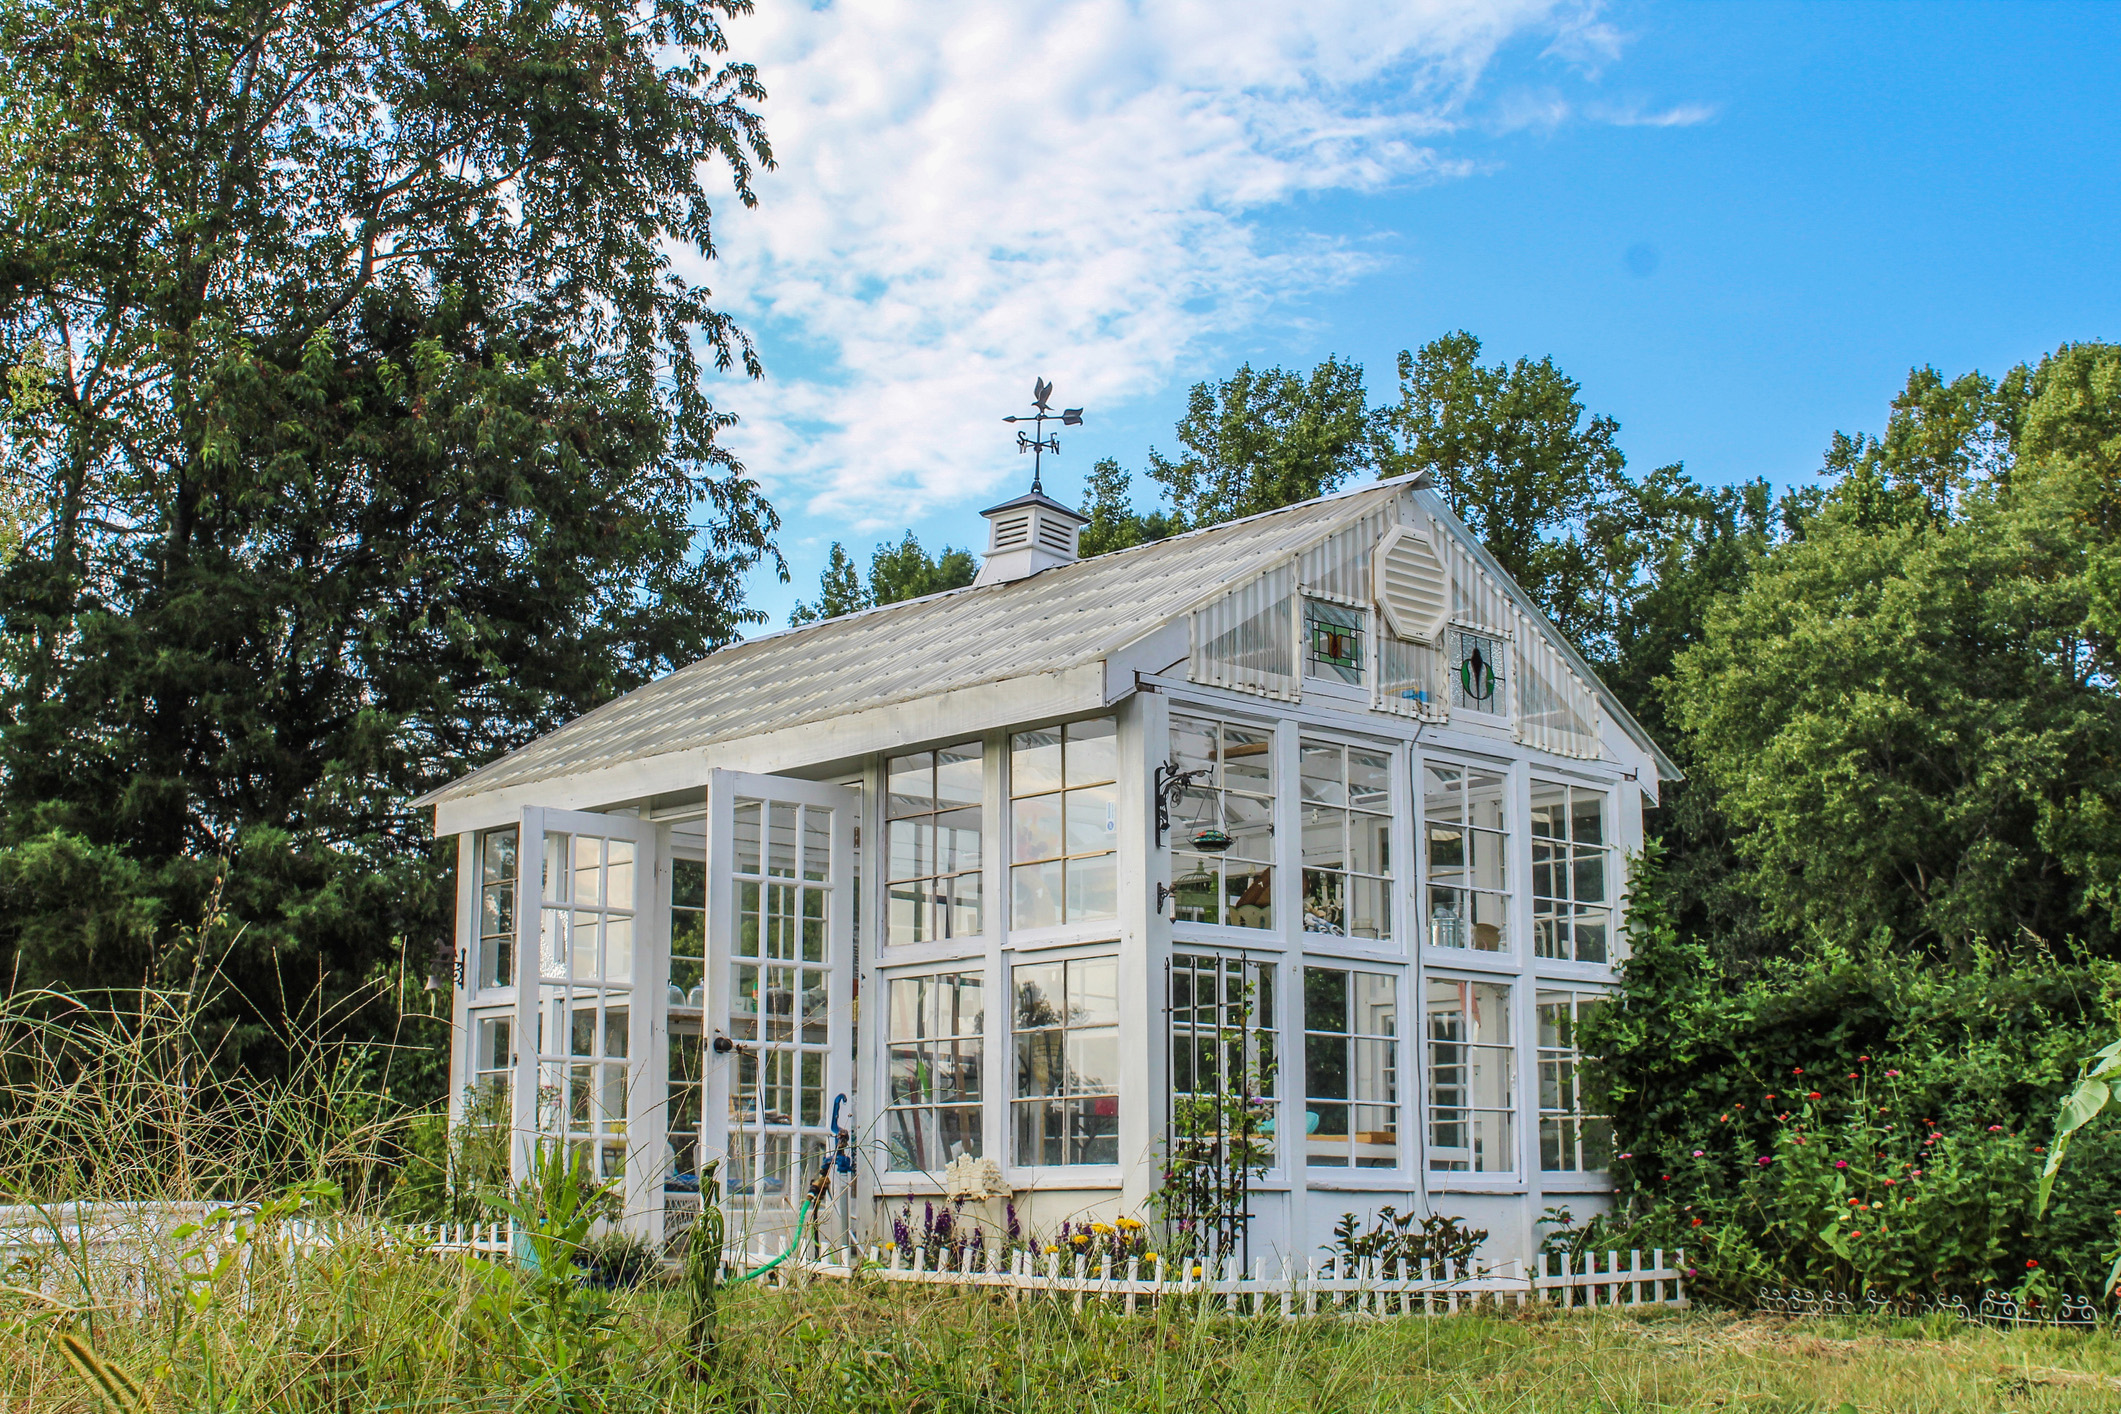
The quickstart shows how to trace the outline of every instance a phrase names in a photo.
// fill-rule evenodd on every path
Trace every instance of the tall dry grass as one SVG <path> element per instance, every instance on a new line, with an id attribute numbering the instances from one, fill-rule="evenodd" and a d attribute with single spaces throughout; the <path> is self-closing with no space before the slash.
<path id="1" fill-rule="evenodd" d="M 289 1037 L 296 1062 L 281 1079 L 253 1084 L 223 1077 L 182 993 L 154 993 L 100 1010 L 75 999 L 30 993 L 0 1007 L 0 1198 L 56 1215 L 80 1203 L 186 1204 L 195 1221 L 157 1226 L 151 1259 L 128 1268 L 105 1247 L 16 1241 L 0 1295 L 0 1414 L 147 1409 L 358 1414 L 519 1410 L 963 1411 L 1450 1411 L 1454 1414 L 1579 1414 L 1649 1410 L 1969 1414 L 2121 1411 L 2121 1347 L 2108 1335 L 1997 1332 L 1858 1320 L 1791 1322 L 1712 1313 L 1475 1315 L 1398 1321 L 1233 1319 L 1175 1301 L 1141 1316 L 866 1281 L 725 1292 L 718 1362 L 703 1381 L 689 1376 L 681 1294 L 658 1287 L 549 1303 L 514 1273 L 398 1243 L 379 1213 L 401 1117 L 377 1104 L 367 1067 L 313 1038 Z M 341 1241 L 292 1249 L 280 1240 L 287 1222 L 330 1205 L 320 1179 L 347 1194 Z M 84 1375 L 84 1350 L 112 1379 Z"/>

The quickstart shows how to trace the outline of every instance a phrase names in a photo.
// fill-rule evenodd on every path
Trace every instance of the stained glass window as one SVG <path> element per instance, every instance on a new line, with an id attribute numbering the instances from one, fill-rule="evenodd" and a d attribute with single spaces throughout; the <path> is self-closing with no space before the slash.
<path id="1" fill-rule="evenodd" d="M 1318 599 L 1305 599 L 1305 636 L 1306 674 L 1310 677 L 1359 685 L 1365 681 L 1367 615 L 1364 610 Z"/>

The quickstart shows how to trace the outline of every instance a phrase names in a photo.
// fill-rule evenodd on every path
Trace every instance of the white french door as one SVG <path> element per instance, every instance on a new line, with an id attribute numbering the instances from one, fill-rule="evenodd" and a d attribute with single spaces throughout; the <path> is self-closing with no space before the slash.
<path id="1" fill-rule="evenodd" d="M 722 1182 L 733 1233 L 775 1232 L 787 1228 L 831 1147 L 834 1099 L 847 1096 L 839 1121 L 852 1130 L 855 831 L 860 792 L 844 786 L 717 770 L 710 777 L 707 846 L 708 1017 L 716 1032 L 706 1067 L 702 1136 L 709 1152 L 723 1155 Z"/>
<path id="2" fill-rule="evenodd" d="M 662 979 L 653 975 L 656 932 L 648 926 L 655 867 L 652 827 L 637 818 L 529 807 L 524 811 L 519 839 L 516 924 L 517 1046 L 513 1093 L 512 1173 L 526 1178 L 540 1146 L 560 1144 L 580 1154 L 599 1178 L 622 1180 L 627 1226 L 647 1231 L 649 1198 L 659 1185 L 663 1158 L 660 1130 L 661 1087 L 644 1084 L 653 1036 L 664 1013 Z"/>

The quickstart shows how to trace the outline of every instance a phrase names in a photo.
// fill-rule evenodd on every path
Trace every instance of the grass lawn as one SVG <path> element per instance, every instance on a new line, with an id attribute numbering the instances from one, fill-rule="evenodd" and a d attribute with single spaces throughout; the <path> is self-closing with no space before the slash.
<path id="1" fill-rule="evenodd" d="M 608 1348 L 585 1359 L 538 1337 L 536 1320 L 492 1296 L 500 1275 L 430 1258 L 367 1252 L 195 1311 L 178 1301 L 153 1314 L 55 1310 L 18 1292 L 0 1294 L 0 1412 L 109 1410 L 59 1352 L 58 1332 L 71 1329 L 145 1388 L 146 1408 L 193 1411 L 717 1410 L 1010 1411 L 1435 1411 L 1439 1414 L 1572 1414 L 1576 1411 L 1724 1410 L 1883 1414 L 1993 1414 L 1997 1411 L 2121 1411 L 2121 1342 L 2106 1334 L 2042 1331 L 2003 1334 L 1941 1320 L 1791 1319 L 1710 1312 L 1540 1313 L 1376 1320 L 1228 1320 L 1174 1308 L 1134 1317 L 872 1282 L 726 1293 L 719 1361 L 705 1384 L 686 1375 L 683 1306 L 674 1292 L 653 1289 L 620 1296 L 604 1317 Z"/>

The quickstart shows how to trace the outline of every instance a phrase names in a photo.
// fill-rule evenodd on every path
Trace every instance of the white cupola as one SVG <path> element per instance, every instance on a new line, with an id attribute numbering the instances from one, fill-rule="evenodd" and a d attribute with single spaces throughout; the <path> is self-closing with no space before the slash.
<path id="1" fill-rule="evenodd" d="M 1013 581 L 1078 559 L 1078 536 L 1088 518 L 1043 493 L 1035 478 L 1031 492 L 981 512 L 990 521 L 990 542 L 974 585 L 983 585 Z"/>

